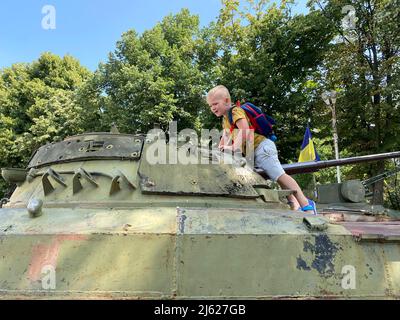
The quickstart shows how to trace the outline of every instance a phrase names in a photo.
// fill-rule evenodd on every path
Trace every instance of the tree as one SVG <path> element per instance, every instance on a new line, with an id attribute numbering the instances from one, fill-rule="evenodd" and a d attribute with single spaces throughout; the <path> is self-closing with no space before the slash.
<path id="1" fill-rule="evenodd" d="M 217 31 L 220 36 L 222 54 L 220 56 L 221 71 L 222 75 L 218 81 L 226 85 L 231 90 L 233 98 L 243 101 L 249 100 L 260 106 L 268 114 L 272 115 L 277 121 L 278 141 L 281 157 L 284 163 L 297 158 L 307 120 L 313 116 L 317 91 L 313 76 L 317 71 L 330 45 L 330 41 L 333 37 L 332 26 L 327 24 L 321 13 L 316 12 L 306 15 L 291 16 L 290 8 L 291 2 L 283 1 L 279 6 L 274 3 L 268 7 L 268 0 L 248 1 L 250 7 L 242 9 L 239 5 L 239 1 L 230 1 L 226 0 L 219 18 Z"/>
<path id="2" fill-rule="evenodd" d="M 339 93 L 337 104 L 338 126 L 341 148 L 351 150 L 353 154 L 376 153 L 391 151 L 399 148 L 400 121 L 399 110 L 399 72 L 400 26 L 398 22 L 400 11 L 400 1 L 375 0 L 353 1 L 332 0 L 328 1 L 311 1 L 309 5 L 315 5 L 314 12 L 320 12 L 325 16 L 327 23 L 334 23 L 337 37 L 322 67 L 323 81 L 327 88 L 336 89 Z M 383 180 L 374 185 L 374 195 L 373 202 L 377 204 L 383 204 Z M 370 175 L 377 175 L 382 173 L 385 169 L 384 161 L 368 166 Z M 367 169 L 365 166 L 354 168 L 359 171 Z"/>
<path id="3" fill-rule="evenodd" d="M 47 142 L 58 141 L 67 136 L 77 134 L 89 129 L 95 114 L 92 110 L 88 110 L 76 103 L 76 92 L 91 75 L 90 71 L 80 65 L 78 61 L 70 56 L 62 58 L 50 53 L 43 53 L 37 61 L 29 64 L 15 64 L 8 68 L 3 68 L 0 73 L 0 167 L 25 167 L 33 151 Z M 4 182 L 2 182 L 1 191 L 4 192 Z"/>
<path id="4" fill-rule="evenodd" d="M 145 132 L 153 127 L 155 123 L 159 123 L 164 130 L 170 121 L 177 120 L 179 128 L 201 128 L 200 115 L 205 106 L 203 96 L 209 81 L 209 69 L 208 64 L 213 59 L 212 48 L 208 46 L 207 38 L 211 34 L 199 30 L 199 17 L 190 14 L 187 9 L 183 9 L 179 14 L 167 16 L 153 28 L 138 35 L 134 30 L 130 30 L 122 35 L 122 39 L 117 42 L 115 51 L 109 55 L 108 62 L 100 65 L 92 81 L 88 83 L 97 93 L 97 98 L 91 102 L 100 106 L 102 113 L 102 127 L 108 127 L 112 121 L 116 123 L 122 132 Z"/>

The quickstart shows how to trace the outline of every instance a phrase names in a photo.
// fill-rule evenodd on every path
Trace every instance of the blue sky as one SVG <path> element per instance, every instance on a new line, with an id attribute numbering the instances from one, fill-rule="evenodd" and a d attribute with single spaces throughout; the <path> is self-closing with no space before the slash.
<path id="1" fill-rule="evenodd" d="M 188 8 L 192 14 L 199 14 L 201 26 L 204 26 L 215 20 L 221 7 L 221 0 L 149 0 L 145 1 L 131 0 L 1 0 L 0 5 L 0 68 L 7 67 L 16 62 L 30 62 L 37 59 L 42 52 L 49 51 L 62 56 L 69 54 L 79 59 L 82 64 L 92 70 L 96 69 L 99 62 L 106 61 L 108 53 L 113 50 L 122 33 L 130 29 L 134 29 L 139 33 L 151 28 L 166 15 L 179 12 L 183 8 Z M 52 5 L 56 10 L 56 30 L 46 30 L 42 28 L 42 20 L 45 16 L 42 12 L 42 8 L 46 5 Z M 307 13 L 306 0 L 296 0 L 297 4 L 293 11 L 295 13 Z"/>

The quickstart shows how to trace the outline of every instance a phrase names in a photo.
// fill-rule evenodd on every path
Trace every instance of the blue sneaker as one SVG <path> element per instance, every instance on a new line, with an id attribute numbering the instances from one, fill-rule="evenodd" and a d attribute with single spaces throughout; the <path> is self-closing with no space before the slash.
<path id="1" fill-rule="evenodd" d="M 309 199 L 308 198 L 308 202 L 309 204 L 301 208 L 301 211 L 305 212 L 306 211 L 310 211 L 312 210 L 314 215 L 315 215 L 319 214 L 317 212 L 316 204 L 313 200 Z"/>

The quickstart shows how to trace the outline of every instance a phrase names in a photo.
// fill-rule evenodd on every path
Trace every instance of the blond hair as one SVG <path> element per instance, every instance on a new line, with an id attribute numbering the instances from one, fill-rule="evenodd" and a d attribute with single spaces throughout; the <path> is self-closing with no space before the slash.
<path id="1" fill-rule="evenodd" d="M 209 98 L 209 97 L 218 95 L 219 97 L 224 98 L 228 98 L 230 102 L 231 101 L 231 97 L 229 91 L 226 87 L 222 85 L 218 85 L 210 90 L 207 95 L 207 102 Z"/>

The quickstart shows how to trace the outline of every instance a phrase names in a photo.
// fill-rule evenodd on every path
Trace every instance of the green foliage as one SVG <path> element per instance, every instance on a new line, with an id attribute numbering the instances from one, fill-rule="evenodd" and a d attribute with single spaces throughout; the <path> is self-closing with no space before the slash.
<path id="1" fill-rule="evenodd" d="M 398 93 L 400 88 L 399 80 L 400 60 L 399 53 L 400 43 L 398 17 L 400 13 L 400 1 L 384 1 L 380 0 L 358 1 L 332 0 L 328 1 L 311 1 L 317 12 L 323 14 L 327 22 L 333 23 L 335 32 L 337 36 L 322 65 L 320 78 L 327 89 L 334 89 L 339 93 L 337 104 L 338 129 L 341 149 L 350 151 L 354 155 L 377 153 L 398 150 L 400 146 L 400 122 Z M 383 162 L 376 165 L 359 166 L 352 171 L 359 174 L 366 169 L 370 176 L 382 173 L 385 169 Z M 353 28 L 345 27 L 342 20 L 346 18 L 341 9 L 350 4 L 354 7 L 355 18 Z M 374 203 L 383 203 L 383 183 L 377 183 L 374 192 Z"/>
<path id="2" fill-rule="evenodd" d="M 139 35 L 133 30 L 127 31 L 117 43 L 115 51 L 109 55 L 108 63 L 101 64 L 92 81 L 87 84 L 97 93 L 97 97 L 88 104 L 100 105 L 102 113 L 101 121 L 103 129 L 108 127 L 114 121 L 122 132 L 146 132 L 158 122 L 164 130 L 172 119 L 178 121 L 179 128 L 191 128 L 200 129 L 202 112 L 207 108 L 203 97 L 212 76 L 213 59 L 217 49 L 210 40 L 213 36 L 209 29 L 200 30 L 198 17 L 190 14 L 188 10 L 183 9 L 179 14 L 167 16 L 153 28 Z"/>
<path id="3" fill-rule="evenodd" d="M 3 68 L 0 73 L 0 167 L 25 167 L 34 150 L 45 143 L 62 140 L 66 136 L 76 134 L 88 129 L 87 120 L 93 117 L 93 110 L 88 110 L 77 103 L 75 91 L 91 76 L 90 72 L 79 64 L 77 60 L 69 56 L 62 58 L 50 53 L 43 53 L 38 60 L 30 64 L 15 64 L 8 68 Z M 2 181 L 0 193 L 4 193 L 6 186 Z"/>
<path id="4" fill-rule="evenodd" d="M 384 184 L 385 182 L 385 195 L 384 200 L 385 200 L 384 204 L 388 207 L 400 211 L 400 172 L 395 172 L 397 173 L 385 179 Z M 399 168 L 400 164 L 400 162 L 398 161 L 394 161 L 390 163 L 389 164 L 387 168 L 390 170 L 394 170 L 395 168 Z"/>
<path id="5" fill-rule="evenodd" d="M 306 16 L 300 15 L 293 17 L 290 13 L 290 3 L 283 1 L 279 7 L 274 3 L 267 8 L 267 1 L 250 1 L 250 9 L 240 9 L 238 1 L 224 1 L 225 5 L 221 13 L 217 28 L 220 38 L 222 53 L 220 59 L 222 73 L 219 82 L 230 88 L 234 100 L 251 101 L 262 107 L 264 111 L 273 116 L 277 121 L 278 146 L 282 160 L 286 162 L 294 159 L 300 148 L 302 137 L 308 118 L 313 120 L 314 102 L 316 98 L 316 84 L 312 81 L 312 77 L 323 60 L 326 51 L 333 36 L 332 27 L 328 24 L 320 13 L 315 12 Z"/>

